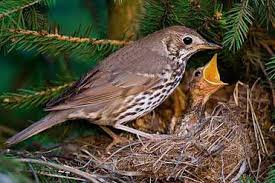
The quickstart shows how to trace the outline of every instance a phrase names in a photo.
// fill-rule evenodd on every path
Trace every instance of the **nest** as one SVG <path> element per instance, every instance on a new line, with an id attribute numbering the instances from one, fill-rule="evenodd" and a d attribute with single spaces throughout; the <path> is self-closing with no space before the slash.
<path id="1" fill-rule="evenodd" d="M 261 159 L 268 154 L 262 132 L 249 97 L 247 97 L 248 112 L 252 117 L 252 124 L 244 123 L 239 114 L 240 112 L 239 107 L 236 105 L 222 103 L 216 106 L 211 115 L 204 117 L 194 130 L 185 136 L 171 135 L 164 139 L 160 140 L 149 140 L 141 138 L 133 140 L 128 143 L 122 144 L 113 148 L 111 153 L 106 152 L 106 148 L 110 142 L 106 138 L 96 137 L 64 145 L 58 149 L 58 157 L 54 150 L 46 153 L 37 153 L 28 156 L 25 152 L 16 156 L 25 157 L 18 160 L 25 162 L 42 164 L 59 170 L 54 173 L 54 175 L 60 174 L 64 177 L 64 172 L 70 172 L 65 177 L 69 177 L 79 180 L 89 180 L 93 182 L 148 182 L 152 181 L 161 182 L 234 182 L 239 180 L 243 174 L 248 174 L 254 176 L 255 180 L 261 180 L 262 172 Z M 235 89 L 235 101 L 239 100 L 236 94 L 238 90 Z M 245 87 L 249 93 L 249 88 Z M 36 159 L 41 159 L 42 157 L 43 161 Z"/>
<path id="2" fill-rule="evenodd" d="M 105 152 L 105 149 L 101 147 L 91 149 L 87 148 L 82 149 L 79 153 L 75 154 L 77 159 L 86 159 L 86 163 L 89 162 L 89 166 L 93 172 L 100 172 L 101 174 L 112 175 L 121 179 L 132 178 L 141 181 L 157 180 L 168 181 L 183 180 L 191 182 L 231 182 L 239 179 L 241 175 L 255 166 L 256 162 L 250 160 L 257 155 L 257 151 L 253 142 L 253 134 L 244 124 L 240 124 L 231 110 L 224 105 L 220 105 L 210 117 L 205 118 L 202 127 L 201 125 L 195 134 L 182 137 L 174 135 L 163 140 L 149 141 L 144 139 L 140 139 L 116 148 L 111 155 Z"/>

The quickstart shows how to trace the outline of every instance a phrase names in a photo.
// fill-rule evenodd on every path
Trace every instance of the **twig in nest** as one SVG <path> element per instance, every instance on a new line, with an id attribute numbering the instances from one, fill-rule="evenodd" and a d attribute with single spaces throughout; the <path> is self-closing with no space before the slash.
<path id="1" fill-rule="evenodd" d="M 239 171 L 235 177 L 231 179 L 230 183 L 238 181 L 243 174 L 244 174 L 247 169 L 247 165 L 246 161 L 243 161 L 239 169 Z"/>
<path id="2" fill-rule="evenodd" d="M 238 89 L 239 85 L 245 86 L 247 91 L 247 113 L 248 115 L 250 110 L 251 114 L 253 124 L 254 132 L 257 143 L 258 150 L 260 147 L 261 149 L 264 154 L 268 154 L 268 152 L 264 138 L 258 121 L 257 116 L 254 110 L 254 108 L 252 102 L 252 91 L 254 88 L 256 84 L 259 79 L 252 85 L 251 91 L 248 86 L 241 82 L 237 82 L 236 87 L 234 90 L 234 99 L 237 105 L 238 103 Z"/>
<path id="3" fill-rule="evenodd" d="M 72 180 L 80 181 L 84 182 L 87 180 L 85 179 L 74 177 L 67 176 L 54 174 L 48 173 L 37 171 L 36 170 L 36 174 L 42 175 L 45 176 L 58 178 Z"/>
<path id="4" fill-rule="evenodd" d="M 48 166 L 52 167 L 56 169 L 67 171 L 84 178 L 94 183 L 100 183 L 96 180 L 100 178 L 98 176 L 94 174 L 90 174 L 74 168 L 69 166 L 65 166 L 49 162 L 33 159 L 19 158 L 21 159 L 15 159 L 20 162 L 33 163 Z"/>

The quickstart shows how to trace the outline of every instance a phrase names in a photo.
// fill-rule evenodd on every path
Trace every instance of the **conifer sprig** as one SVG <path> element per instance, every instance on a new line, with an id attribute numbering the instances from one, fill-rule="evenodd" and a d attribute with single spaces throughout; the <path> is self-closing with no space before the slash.
<path id="1" fill-rule="evenodd" d="M 257 10 L 257 17 L 259 21 L 260 24 L 268 28 L 269 29 L 271 27 L 275 28 L 275 1 L 273 0 L 262 0 L 265 2 L 259 3 L 257 4 L 259 5 L 254 8 Z"/>
<path id="2" fill-rule="evenodd" d="M 44 3 L 44 4 L 49 6 L 49 5 L 53 4 L 54 0 L 3 0 L 5 1 L 0 1 L 0 19 L 4 17 L 8 16 L 16 12 L 22 11 L 24 9 L 32 6 L 39 3 Z"/>
<path id="3" fill-rule="evenodd" d="M 31 108 L 36 107 L 43 105 L 49 101 L 51 99 L 55 97 L 63 91 L 68 87 L 72 85 L 72 83 L 66 83 L 61 85 L 38 90 L 38 89 L 31 90 L 27 89 L 21 89 L 16 93 L 5 93 L 0 96 L 0 104 L 4 107 L 10 109 L 18 108 L 22 109 L 26 109 L 26 110 Z"/>
<path id="4" fill-rule="evenodd" d="M 269 168 L 269 170 L 267 174 L 267 176 L 264 182 L 265 183 L 271 183 L 275 182 L 275 163 L 273 163 Z"/>
<path id="5" fill-rule="evenodd" d="M 102 40 L 90 38 L 75 37 L 62 35 L 58 33 L 50 33 L 46 31 L 35 31 L 19 29 L 7 29 L 2 31 L 0 35 L 0 45 L 8 45 L 8 52 L 14 49 L 24 51 L 33 51 L 37 53 L 46 54 L 56 56 L 62 56 L 66 54 L 82 59 L 91 59 L 96 60 L 101 59 L 112 52 L 118 48 L 130 43 L 126 41 L 112 40 Z"/>
<path id="6" fill-rule="evenodd" d="M 140 20 L 140 30 L 141 34 L 146 35 L 153 32 L 168 26 L 177 25 L 184 25 L 191 28 L 198 29 L 203 26 L 204 22 L 211 17 L 214 16 L 214 7 L 212 1 L 208 0 L 202 1 L 175 0 L 163 0 L 159 1 L 153 0 L 145 0 L 144 7 L 144 12 L 142 17 Z"/>
<path id="7" fill-rule="evenodd" d="M 268 69 L 266 69 L 268 73 L 269 77 L 271 80 L 275 80 L 275 56 L 271 58 L 270 58 L 269 62 L 266 63 L 266 68 Z"/>
<path id="8" fill-rule="evenodd" d="M 227 14 L 227 18 L 226 27 L 227 31 L 225 34 L 223 42 L 224 46 L 228 48 L 230 50 L 235 52 L 236 51 L 240 49 L 245 40 L 246 40 L 249 29 L 253 22 L 253 10 L 250 6 L 247 0 L 245 0 L 241 3 L 235 4 L 235 5 Z"/>

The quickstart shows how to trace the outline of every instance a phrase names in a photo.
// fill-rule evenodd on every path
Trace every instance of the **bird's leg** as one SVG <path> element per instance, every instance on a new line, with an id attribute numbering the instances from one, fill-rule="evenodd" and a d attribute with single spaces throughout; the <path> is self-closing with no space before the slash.
<path id="1" fill-rule="evenodd" d="M 128 142 L 128 139 L 124 137 L 122 137 L 113 132 L 112 130 L 105 126 L 100 126 L 103 131 L 104 129 L 104 133 L 105 132 L 111 137 L 113 141 L 107 146 L 106 151 L 109 152 L 110 152 L 110 149 L 115 145 L 123 143 Z"/>
<path id="2" fill-rule="evenodd" d="M 130 133 L 135 134 L 139 136 L 144 137 L 148 139 L 157 140 L 164 139 L 168 137 L 168 135 L 151 134 L 135 129 L 121 124 L 116 124 L 114 127 L 114 128 L 122 130 Z"/>

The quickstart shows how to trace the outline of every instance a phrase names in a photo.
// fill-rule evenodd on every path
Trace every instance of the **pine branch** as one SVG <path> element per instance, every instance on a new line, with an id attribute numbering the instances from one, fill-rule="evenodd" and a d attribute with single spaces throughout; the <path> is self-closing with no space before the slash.
<path id="1" fill-rule="evenodd" d="M 9 32 L 21 35 L 31 36 L 49 38 L 54 38 L 55 40 L 72 42 L 73 43 L 90 43 L 100 45 L 108 45 L 110 44 L 116 46 L 124 46 L 130 42 L 125 41 L 113 40 L 100 40 L 88 38 L 74 37 L 62 35 L 58 34 L 59 33 L 52 34 L 44 31 L 42 32 L 27 30 L 21 30 L 9 29 Z"/>
<path id="2" fill-rule="evenodd" d="M 51 87 L 48 88 L 43 90 L 32 90 L 22 89 L 20 90 L 16 93 L 6 93 L 1 95 L 0 98 L 0 105 L 1 105 L 6 108 L 11 109 L 18 108 L 23 109 L 27 109 L 43 105 L 51 99 L 55 97 L 62 92 L 68 87 L 72 85 L 72 83 L 66 83 L 64 84 L 59 86 Z"/>
<path id="3" fill-rule="evenodd" d="M 249 26 L 252 25 L 253 15 L 253 10 L 249 5 L 247 0 L 246 0 L 239 4 L 236 4 L 227 14 L 227 23 L 226 27 L 227 31 L 225 34 L 223 42 L 224 46 L 230 50 L 234 52 L 240 49 L 245 40 L 246 40 L 249 29 Z"/>
<path id="4" fill-rule="evenodd" d="M 144 12 L 139 24 L 140 24 L 140 31 L 144 36 L 150 33 L 169 26 L 176 25 L 184 25 L 188 27 L 198 29 L 203 23 L 208 16 L 213 16 L 214 12 L 214 7 L 212 1 L 208 0 L 202 1 L 176 0 L 163 0 L 159 1 L 155 0 L 146 0 L 144 4 Z"/>
<path id="5" fill-rule="evenodd" d="M 275 181 L 275 163 L 273 163 L 269 168 L 269 170 L 267 174 L 267 176 L 264 182 L 265 183 L 274 183 Z"/>
<path id="6" fill-rule="evenodd" d="M 145 0 L 144 7 L 144 13 L 140 21 L 140 30 L 141 34 L 146 35 L 155 31 L 163 28 L 170 25 L 170 21 L 173 9 L 172 11 L 172 7 L 173 8 L 170 3 L 170 1 L 163 1 L 149 0 Z"/>
<path id="7" fill-rule="evenodd" d="M 39 30 L 46 29 L 48 28 L 47 23 L 47 18 L 46 14 L 42 14 L 40 11 L 41 8 L 49 7 L 49 6 L 53 5 L 55 0 L 10 0 L 6 1 L 0 1 L 0 35 L 4 29 L 26 29 Z"/>
<path id="8" fill-rule="evenodd" d="M 261 25 L 265 25 L 268 29 L 269 27 L 270 23 L 272 27 L 275 28 L 275 1 L 273 0 L 262 0 L 264 1 L 263 3 L 259 3 L 259 5 L 255 7 L 255 10 L 257 10 L 258 18 Z"/>
<path id="9" fill-rule="evenodd" d="M 275 57 L 274 55 L 271 59 L 270 57 L 270 61 L 266 63 L 266 70 L 270 79 L 273 80 L 275 79 Z"/>
<path id="10" fill-rule="evenodd" d="M 0 1 L 0 19 L 4 17 L 8 16 L 16 12 L 22 11 L 24 9 L 32 6 L 36 4 L 41 3 L 43 2 L 44 4 L 49 5 L 53 3 L 52 0 L 3 0 L 5 1 Z"/>
<path id="11" fill-rule="evenodd" d="M 0 34 L 0 39 L 1 45 L 8 45 L 10 51 L 14 49 L 18 50 L 27 51 L 36 51 L 37 53 L 46 54 L 57 56 L 64 55 L 65 53 L 69 55 L 74 56 L 81 59 L 92 59 L 97 60 L 103 58 L 118 48 L 130 43 L 126 41 L 110 40 L 101 40 L 89 38 L 74 37 L 62 35 L 57 33 L 51 33 L 44 31 L 40 31 L 42 32 L 28 30 L 16 29 L 7 29 L 2 31 L 2 34 Z"/>

